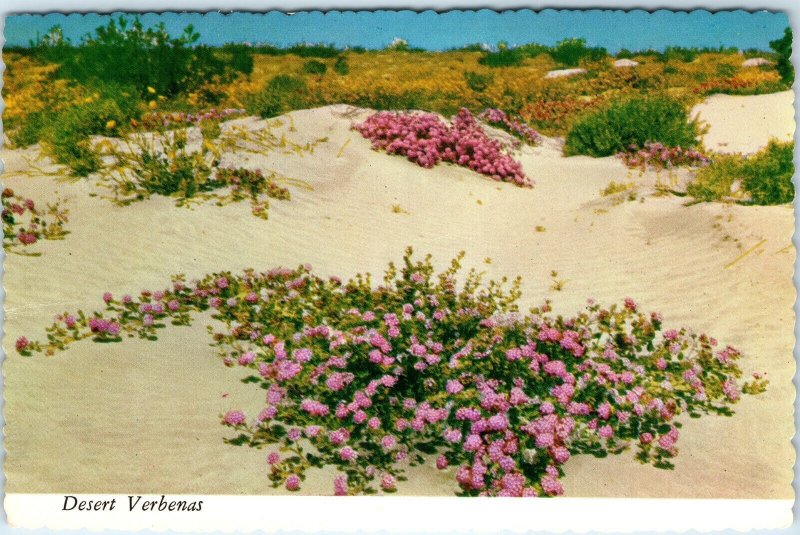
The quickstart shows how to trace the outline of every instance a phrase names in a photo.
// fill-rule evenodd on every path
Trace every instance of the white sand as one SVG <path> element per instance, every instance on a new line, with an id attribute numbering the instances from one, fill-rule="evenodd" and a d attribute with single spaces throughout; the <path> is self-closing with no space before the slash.
<path id="1" fill-rule="evenodd" d="M 70 183 L 47 178 L 6 178 L 6 185 L 40 199 L 57 191 L 68 198 L 71 234 L 63 241 L 42 243 L 40 259 L 11 255 L 6 258 L 5 393 L 7 492 L 271 493 L 264 452 L 226 445 L 217 415 L 230 408 L 260 409 L 263 391 L 238 381 L 243 372 L 224 368 L 209 345 L 203 321 L 190 328 L 166 328 L 157 343 L 129 340 L 119 344 L 81 343 L 52 357 L 21 358 L 11 348 L 18 335 L 41 338 L 54 315 L 68 309 L 98 310 L 104 290 L 119 294 L 164 286 L 173 272 L 195 277 L 214 271 L 312 263 L 320 273 L 348 276 L 361 271 L 379 272 L 409 244 L 444 266 L 459 250 L 467 250 L 467 266 L 482 266 L 492 277 L 523 275 L 525 306 L 552 297 L 558 312 L 575 313 L 589 296 L 608 303 L 634 296 L 645 309 L 662 311 L 666 324 L 704 330 L 744 351 L 743 369 L 765 371 L 772 382 L 767 393 L 738 403 L 734 418 L 706 417 L 685 423 L 674 472 L 639 465 L 629 453 L 605 459 L 573 458 L 566 466 L 565 488 L 569 496 L 792 498 L 793 372 L 793 214 L 790 206 L 752 207 L 706 204 L 685 207 L 678 197 L 653 197 L 614 206 L 598 192 L 611 181 L 637 180 L 616 159 L 562 158 L 552 141 L 521 156 L 525 170 L 538 184 L 531 191 L 493 182 L 462 168 L 442 165 L 428 171 L 401 158 L 374 152 L 341 115 L 342 106 L 293 113 L 297 138 L 330 137 L 310 156 L 259 162 L 313 184 L 313 192 L 293 188 L 291 202 L 273 201 L 268 222 L 252 217 L 247 203 L 220 208 L 209 204 L 191 210 L 174 206 L 171 199 L 155 198 L 123 208 L 88 194 L 96 189 L 86 181 Z M 712 100 L 702 108 L 722 122 L 711 130 L 718 139 L 730 139 L 754 151 L 722 110 L 727 104 L 739 122 L 755 123 L 768 113 L 775 135 L 785 135 L 789 97 L 782 95 Z M 454 491 L 453 473 L 415 467 L 400 494 L 450 494 Z M 331 494 L 330 474 L 312 473 L 302 492 Z M 7 170 L 23 168 L 22 151 L 5 151 Z M 568 281 L 561 292 L 551 291 L 551 269 Z M 725 268 L 746 250 L 763 241 L 758 250 Z M 760 145 L 766 137 L 746 139 Z M 396 203 L 405 213 L 392 213 Z"/>
<path id="2" fill-rule="evenodd" d="M 708 124 L 709 129 L 703 140 L 706 147 L 714 151 L 726 153 L 753 153 L 766 146 L 772 137 L 780 141 L 788 141 L 793 139 L 795 128 L 793 103 L 794 95 L 791 90 L 778 93 L 750 96 L 713 95 L 704 102 L 694 107 L 692 115 L 699 114 L 700 119 Z"/>

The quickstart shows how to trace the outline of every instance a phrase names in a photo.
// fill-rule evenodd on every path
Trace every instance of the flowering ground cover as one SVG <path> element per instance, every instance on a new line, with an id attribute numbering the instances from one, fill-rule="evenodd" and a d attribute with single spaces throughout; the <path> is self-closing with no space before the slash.
<path id="1" fill-rule="evenodd" d="M 618 157 L 630 168 L 639 168 L 643 170 L 649 167 L 659 169 L 669 169 L 679 166 L 701 167 L 709 164 L 711 159 L 696 148 L 669 147 L 659 143 L 648 142 L 641 148 L 633 144 L 628 151 L 618 153 Z"/>
<path id="2" fill-rule="evenodd" d="M 5 188 L 2 193 L 3 246 L 6 251 L 31 256 L 38 256 L 42 254 L 23 250 L 42 239 L 51 240 L 63 239 L 68 232 L 64 227 L 68 219 L 68 211 L 62 208 L 59 201 L 48 203 L 44 209 L 31 199 L 23 197 L 17 194 L 10 188 Z"/>
<path id="3" fill-rule="evenodd" d="M 20 355 L 52 354 L 80 341 L 119 342 L 130 336 L 156 340 L 162 327 L 189 325 L 201 311 L 209 311 L 218 322 L 210 334 L 224 365 L 248 372 L 245 382 L 265 391 L 265 403 L 260 407 L 235 408 L 220 416 L 230 443 L 268 449 L 265 477 L 291 491 L 299 489 L 308 469 L 333 464 L 339 471 L 330 488 L 335 495 L 391 492 L 404 477 L 404 466 L 429 462 L 452 473 L 464 495 L 519 496 L 552 496 L 564 493 L 560 480 L 572 456 L 586 454 L 601 457 L 635 448 L 637 461 L 668 469 L 677 453 L 682 416 L 729 415 L 742 394 L 758 394 L 768 386 L 760 374 L 745 382 L 737 362 L 741 353 L 705 334 L 666 327 L 660 314 L 642 312 L 632 298 L 606 308 L 590 300 L 585 310 L 572 317 L 554 316 L 548 303 L 523 314 L 517 305 L 520 280 L 484 282 L 476 271 L 460 276 L 460 256 L 443 272 L 435 274 L 429 257 L 417 262 L 409 248 L 400 266 L 390 265 L 378 286 L 367 274 L 346 281 L 314 275 L 310 266 L 239 274 L 220 272 L 189 283 L 179 275 L 163 290 L 143 291 L 137 296 L 104 294 L 105 311 L 63 313 L 47 331 L 47 341 L 16 340 Z"/>
<path id="4" fill-rule="evenodd" d="M 435 114 L 423 113 L 378 112 L 370 116 L 362 123 L 354 124 L 353 128 L 372 142 L 373 148 L 404 156 L 423 167 L 430 168 L 441 162 L 454 163 L 490 177 L 494 180 L 510 182 L 522 187 L 530 187 L 534 183 L 525 175 L 520 163 L 507 154 L 499 141 L 489 138 L 472 115 L 466 108 L 462 108 L 449 125 L 444 122 Z M 534 133 L 522 129 L 526 136 L 533 137 Z"/>

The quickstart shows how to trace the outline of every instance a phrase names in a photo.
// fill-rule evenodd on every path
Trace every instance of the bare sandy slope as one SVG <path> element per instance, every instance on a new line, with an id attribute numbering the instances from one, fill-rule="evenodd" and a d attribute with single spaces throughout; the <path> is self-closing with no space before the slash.
<path id="1" fill-rule="evenodd" d="M 704 138 L 705 147 L 718 152 L 735 153 L 748 153 L 755 152 L 764 146 L 771 137 L 784 141 L 792 140 L 795 130 L 794 113 L 791 108 L 794 97 L 792 90 L 777 93 L 751 96 L 713 95 L 693 109 L 693 115 L 699 114 L 701 120 L 708 124 L 709 129 Z"/>
<path id="2" fill-rule="evenodd" d="M 575 313 L 590 296 L 607 303 L 634 296 L 645 309 L 662 311 L 668 324 L 706 331 L 744 351 L 743 369 L 765 371 L 772 382 L 766 394 L 741 401 L 733 418 L 707 417 L 686 423 L 674 472 L 636 464 L 630 453 L 607 459 L 575 458 L 567 464 L 566 493 L 575 496 L 792 498 L 793 325 L 793 214 L 791 206 L 753 207 L 707 204 L 685 207 L 681 198 L 646 195 L 646 200 L 614 204 L 598 192 L 610 182 L 635 179 L 616 159 L 562 158 L 554 141 L 520 155 L 526 172 L 538 182 L 531 191 L 493 182 L 454 165 L 425 170 L 401 158 L 373 152 L 367 142 L 351 130 L 342 106 L 293 113 L 296 140 L 328 136 L 312 156 L 254 160 L 250 163 L 306 180 L 314 191 L 293 188 L 291 202 L 273 202 L 269 222 L 251 217 L 247 203 L 225 207 L 203 205 L 192 210 L 175 207 L 170 199 L 158 198 L 121 208 L 88 194 L 96 190 L 89 182 L 63 183 L 48 177 L 6 179 L 7 185 L 40 199 L 57 191 L 69 200 L 71 233 L 65 241 L 42 243 L 40 259 L 11 255 L 6 259 L 5 392 L 7 492 L 63 492 L 272 493 L 263 452 L 224 444 L 217 415 L 230 408 L 260 409 L 263 391 L 239 381 L 243 373 L 223 367 L 209 346 L 203 321 L 190 328 L 167 328 L 157 343 L 133 340 L 118 344 L 81 343 L 53 357 L 22 358 L 8 349 L 20 334 L 39 339 L 55 314 L 71 308 L 98 309 L 104 290 L 119 294 L 164 286 L 173 272 L 195 277 L 213 271 L 312 263 L 320 273 L 346 276 L 363 271 L 378 273 L 409 244 L 443 265 L 460 250 L 467 250 L 467 266 L 480 266 L 493 277 L 523 275 L 526 306 L 552 297 L 558 312 Z M 400 494 L 450 494 L 455 489 L 452 473 L 417 467 Z M 303 488 L 305 493 L 331 494 L 330 474 L 315 473 Z M 23 152 L 7 151 L 3 157 L 10 172 L 24 166 Z M 552 269 L 567 281 L 561 292 L 550 290 Z M 791 98 L 776 96 L 783 101 L 783 114 L 791 113 Z M 745 106 L 743 113 L 761 114 L 760 107 Z M 733 261 L 758 244 L 753 253 Z"/>

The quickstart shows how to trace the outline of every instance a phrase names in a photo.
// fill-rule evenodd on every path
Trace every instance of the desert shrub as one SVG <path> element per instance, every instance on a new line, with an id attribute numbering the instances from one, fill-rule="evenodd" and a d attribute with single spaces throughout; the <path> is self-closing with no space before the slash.
<path id="1" fill-rule="evenodd" d="M 668 46 L 661 55 L 661 60 L 665 62 L 673 60 L 688 63 L 693 61 L 698 57 L 699 50 L 695 48 L 691 48 Z"/>
<path id="2" fill-rule="evenodd" d="M 597 61 L 608 56 L 606 49 L 598 47 L 587 47 L 585 39 L 579 39 L 573 38 L 563 40 L 556 44 L 549 53 L 556 62 L 565 66 L 574 67 L 578 66 L 583 61 Z"/>
<path id="3" fill-rule="evenodd" d="M 306 62 L 303 66 L 303 72 L 309 74 L 320 75 L 324 75 L 327 71 L 327 65 L 321 61 L 315 60 L 311 60 Z"/>
<path id="4" fill-rule="evenodd" d="M 515 48 L 510 48 L 504 43 L 499 43 L 497 51 L 485 51 L 483 55 L 479 60 L 480 64 L 490 67 L 508 67 L 521 65 L 525 58 L 525 55 Z"/>
<path id="5" fill-rule="evenodd" d="M 734 76 L 739 70 L 739 68 L 733 65 L 725 63 L 720 63 L 715 66 L 715 71 L 718 76 L 729 78 Z"/>
<path id="6" fill-rule="evenodd" d="M 56 162 L 65 165 L 77 176 L 86 176 L 100 169 L 100 160 L 91 145 L 89 136 L 101 134 L 114 136 L 130 119 L 131 111 L 121 106 L 118 100 L 101 97 L 79 105 L 66 108 L 54 118 L 41 132 L 40 138 L 54 158 Z"/>
<path id="7" fill-rule="evenodd" d="M 36 52 L 44 60 L 59 64 L 58 76 L 91 85 L 100 81 L 135 88 L 146 96 L 146 87 L 152 87 L 160 94 L 170 97 L 197 87 L 211 78 L 231 81 L 239 72 L 249 73 L 252 68 L 252 58 L 248 58 L 250 52 L 246 47 L 233 45 L 218 50 L 196 44 L 199 36 L 190 24 L 178 38 L 171 38 L 163 23 L 146 29 L 137 16 L 132 21 L 120 15 L 119 19 L 111 19 L 107 25 L 96 28 L 93 34 L 87 35 L 79 45 L 75 46 L 61 39 L 49 39 L 37 43 Z"/>
<path id="8" fill-rule="evenodd" d="M 793 156 L 794 142 L 780 142 L 772 140 L 764 149 L 748 157 L 737 155 L 715 155 L 710 165 L 697 171 L 693 181 L 687 186 L 687 192 L 698 200 L 709 201 L 731 198 L 745 198 L 748 193 L 751 203 L 765 205 L 791 203 L 794 198 L 794 186 L 792 180 L 794 172 Z M 739 189 L 735 191 L 734 184 L 739 180 Z"/>
<path id="9" fill-rule="evenodd" d="M 9 139 L 17 146 L 24 147 L 38 143 L 42 136 L 42 132 L 51 122 L 52 115 L 44 111 L 36 111 L 28 114 L 17 129 L 8 131 Z"/>
<path id="10" fill-rule="evenodd" d="M 305 81 L 300 78 L 289 75 L 279 75 L 272 78 L 261 91 L 245 98 L 245 108 L 248 113 L 256 114 L 263 118 L 274 117 L 291 110 L 306 108 L 310 101 L 308 89 Z"/>
<path id="11" fill-rule="evenodd" d="M 371 142 L 374 149 L 405 156 L 422 167 L 430 168 L 441 162 L 448 162 L 463 166 L 490 177 L 495 180 L 511 182 L 520 186 L 532 186 L 531 182 L 525 175 L 521 165 L 505 152 L 503 147 L 499 142 L 488 137 L 468 110 L 462 109 L 452 120 L 452 126 L 442 122 L 437 115 L 428 113 L 403 113 L 381 112 L 369 116 L 364 122 L 352 126 Z"/>
<path id="12" fill-rule="evenodd" d="M 644 314 L 631 298 L 607 308 L 591 303 L 575 317 L 554 316 L 548 303 L 522 315 L 518 307 L 520 280 L 485 283 L 473 270 L 459 286 L 460 256 L 444 271 L 435 275 L 430 258 L 415 262 L 409 248 L 400 267 L 390 264 L 381 286 L 374 288 L 368 275 L 346 281 L 316 276 L 309 266 L 236 275 L 226 272 L 210 274 L 191 285 L 178 275 L 167 288 L 118 297 L 104 293 L 105 312 L 61 314 L 50 328 L 45 344 L 20 337 L 14 345 L 20 354 L 54 353 L 77 341 L 118 342 L 130 336 L 154 341 L 166 324 L 189 325 L 206 310 L 221 324 L 209 329 L 223 363 L 249 372 L 245 381 L 266 394 L 266 402 L 247 412 L 235 407 L 220 415 L 221 423 L 230 429 L 227 444 L 268 449 L 266 474 L 275 486 L 298 491 L 308 469 L 333 466 L 341 473 L 332 482 L 334 495 L 393 492 L 407 467 L 435 460 L 436 468 L 450 470 L 464 496 L 552 496 L 564 493 L 560 480 L 571 456 L 590 455 L 600 458 L 636 446 L 638 462 L 671 469 L 684 416 L 732 415 L 731 406 L 744 394 L 758 394 L 768 386 L 758 375 L 751 382 L 740 381 L 739 351 L 703 334 L 664 328 L 659 313 Z"/>
<path id="13" fill-rule="evenodd" d="M 493 82 L 494 76 L 490 73 L 483 74 L 470 71 L 465 71 L 463 76 L 468 87 L 472 90 L 479 93 L 485 91 L 488 86 Z"/>
<path id="14" fill-rule="evenodd" d="M 790 203 L 794 200 L 794 186 L 792 180 L 794 172 L 793 156 L 794 152 L 794 142 L 781 143 L 773 140 L 762 151 L 747 159 L 744 165 L 744 188 L 751 194 L 752 202 L 763 205 Z"/>
<path id="15" fill-rule="evenodd" d="M 528 43 L 516 47 L 516 49 L 519 53 L 531 58 L 537 57 L 543 54 L 550 54 L 553 48 L 548 46 L 535 43 Z"/>
<path id="16" fill-rule="evenodd" d="M 41 240 L 61 240 L 69 232 L 63 227 L 67 221 L 68 211 L 62 208 L 58 200 L 43 207 L 36 203 L 32 199 L 20 196 L 9 188 L 5 188 L 2 192 L 3 247 L 6 252 L 12 252 L 28 256 L 38 256 L 42 253 L 33 253 L 23 250 Z"/>
<path id="17" fill-rule="evenodd" d="M 782 38 L 770 42 L 769 45 L 775 51 L 778 56 L 776 67 L 783 83 L 787 86 L 791 86 L 794 80 L 794 67 L 791 60 L 793 35 L 791 27 L 787 27 Z"/>
<path id="18" fill-rule="evenodd" d="M 334 63 L 333 68 L 336 73 L 342 76 L 349 74 L 350 70 L 347 58 L 343 56 L 339 56 Z"/>
<path id="19" fill-rule="evenodd" d="M 273 56 L 294 55 L 304 58 L 334 58 L 341 54 L 341 50 L 332 44 L 298 44 L 287 47 L 279 47 L 272 45 L 262 45 L 251 47 L 254 53 Z"/>
<path id="20" fill-rule="evenodd" d="M 659 95 L 634 98 L 625 98 L 613 101 L 599 110 L 590 112 L 576 120 L 568 132 L 564 151 L 567 156 L 581 154 L 597 157 L 607 156 L 628 150 L 630 146 L 643 147 L 649 142 L 657 142 L 669 147 L 692 147 L 696 145 L 699 128 L 696 120 L 690 120 L 686 107 L 679 101 L 669 97 Z"/>

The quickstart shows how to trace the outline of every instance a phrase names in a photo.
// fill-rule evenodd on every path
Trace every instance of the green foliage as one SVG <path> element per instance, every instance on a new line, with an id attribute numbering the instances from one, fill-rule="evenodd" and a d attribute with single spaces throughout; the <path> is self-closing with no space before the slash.
<path id="1" fill-rule="evenodd" d="M 791 61 L 793 33 L 791 28 L 787 27 L 782 38 L 769 42 L 770 47 L 777 53 L 778 57 L 776 67 L 780 75 L 782 80 L 786 85 L 791 86 L 794 80 L 794 68 Z"/>
<path id="2" fill-rule="evenodd" d="M 585 39 L 579 38 L 571 38 L 560 41 L 549 53 L 556 62 L 569 67 L 575 67 L 579 65 L 581 61 L 597 61 L 608 56 L 606 49 L 598 47 L 587 47 Z"/>
<path id="3" fill-rule="evenodd" d="M 263 90 L 245 99 L 245 107 L 248 113 L 256 114 L 263 118 L 273 117 L 294 109 L 302 109 L 311 101 L 306 83 L 300 78 L 289 75 L 278 75 L 270 80 Z"/>
<path id="4" fill-rule="evenodd" d="M 628 149 L 632 146 L 642 147 L 649 142 L 657 142 L 669 147 L 679 147 L 688 148 L 696 145 L 699 128 L 696 120 L 690 121 L 687 110 L 681 102 L 666 96 L 657 95 L 645 97 L 620 99 L 611 102 L 603 108 L 588 113 L 576 119 L 567 135 L 564 151 L 566 155 L 575 155 L 582 154 L 596 157 L 609 156 Z"/>
<path id="5" fill-rule="evenodd" d="M 794 142 L 779 142 L 772 139 L 766 148 L 747 158 L 740 155 L 717 155 L 709 166 L 698 170 L 693 181 L 687 188 L 687 192 L 700 201 L 711 201 L 734 197 L 733 186 L 737 180 L 741 181 L 741 187 L 750 197 L 752 203 L 762 205 L 783 204 L 793 202 L 794 190 L 792 179 L 794 172 L 793 158 Z"/>
<path id="6" fill-rule="evenodd" d="M 793 156 L 794 150 L 794 142 L 782 143 L 772 140 L 765 149 L 746 161 L 744 165 L 744 187 L 751 195 L 752 201 L 756 204 L 780 204 L 793 202 L 794 190 L 792 179 L 794 172 Z"/>
<path id="7" fill-rule="evenodd" d="M 321 61 L 315 60 L 310 60 L 303 65 L 303 72 L 309 74 L 320 75 L 324 75 L 327 71 L 327 65 Z"/>
<path id="8" fill-rule="evenodd" d="M 488 51 L 484 53 L 484 56 L 479 59 L 479 63 L 491 67 L 501 67 L 520 66 L 526 57 L 516 48 L 509 48 L 506 43 L 502 42 L 498 44 L 498 51 Z"/>
<path id="9" fill-rule="evenodd" d="M 266 55 L 279 56 L 291 54 L 306 58 L 310 57 L 315 58 L 334 58 L 340 55 L 341 51 L 340 49 L 331 44 L 299 44 L 289 47 L 283 48 L 270 45 L 264 45 L 252 48 L 253 52 Z"/>
<path id="10" fill-rule="evenodd" d="M 350 71 L 348 62 L 346 57 L 342 56 L 339 56 L 334 63 L 333 68 L 336 73 L 342 76 L 349 74 Z"/>
<path id="11" fill-rule="evenodd" d="M 483 92 L 492 82 L 495 77 L 491 74 L 485 74 L 469 71 L 465 71 L 463 74 L 468 87 L 476 92 Z"/>
<path id="12" fill-rule="evenodd" d="M 728 78 L 732 77 L 737 73 L 739 69 L 731 64 L 722 63 L 717 65 L 715 69 L 717 75 L 724 78 Z"/>
<path id="13" fill-rule="evenodd" d="M 145 97 L 148 87 L 154 88 L 159 94 L 171 97 L 192 90 L 208 80 L 216 78 L 222 81 L 230 81 L 240 72 L 249 73 L 252 69 L 252 59 L 248 48 L 240 45 L 229 45 L 218 50 L 210 47 L 196 45 L 199 35 L 190 24 L 178 38 L 172 38 L 163 24 L 145 29 L 137 16 L 133 21 L 120 16 L 86 36 L 79 45 L 75 46 L 62 38 L 59 29 L 54 28 L 47 37 L 36 43 L 35 52 L 42 60 L 60 64 L 58 73 L 60 77 L 91 85 L 101 82 L 134 88 Z"/>

